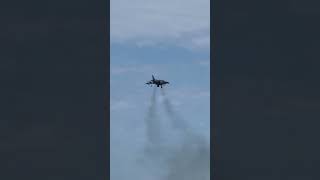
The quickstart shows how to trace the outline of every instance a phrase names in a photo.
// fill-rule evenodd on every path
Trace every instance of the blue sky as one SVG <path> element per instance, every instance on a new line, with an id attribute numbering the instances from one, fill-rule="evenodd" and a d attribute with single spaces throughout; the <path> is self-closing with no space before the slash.
<path id="1" fill-rule="evenodd" d="M 110 141 L 111 149 L 111 180 L 134 179 L 151 179 L 156 180 L 166 173 L 158 165 L 145 167 L 138 161 L 144 156 L 143 150 L 146 140 L 144 119 L 147 113 L 153 88 L 145 85 L 146 81 L 150 80 L 152 73 L 157 78 L 166 80 L 171 83 L 164 88 L 175 110 L 191 128 L 193 133 L 203 137 L 209 145 L 210 127 L 210 70 L 209 33 L 210 29 L 209 18 L 209 0 L 164 0 L 160 1 L 150 0 L 111 0 L 111 84 L 111 137 Z M 168 119 L 162 106 L 164 98 L 158 89 L 156 97 L 159 117 L 163 127 L 168 127 Z M 180 143 L 169 138 L 165 141 L 174 149 Z M 164 133 L 171 134 L 170 128 L 164 128 Z"/>

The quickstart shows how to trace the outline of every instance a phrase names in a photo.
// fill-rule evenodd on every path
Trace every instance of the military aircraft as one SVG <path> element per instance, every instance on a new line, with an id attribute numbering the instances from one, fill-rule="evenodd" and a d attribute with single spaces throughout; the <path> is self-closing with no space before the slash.
<path id="1" fill-rule="evenodd" d="M 154 84 L 157 85 L 158 88 L 160 86 L 162 89 L 165 84 L 169 84 L 169 82 L 163 80 L 159 80 L 155 79 L 153 75 L 152 76 L 152 80 L 148 81 L 146 84 L 150 85 L 151 87 L 153 83 Z"/>

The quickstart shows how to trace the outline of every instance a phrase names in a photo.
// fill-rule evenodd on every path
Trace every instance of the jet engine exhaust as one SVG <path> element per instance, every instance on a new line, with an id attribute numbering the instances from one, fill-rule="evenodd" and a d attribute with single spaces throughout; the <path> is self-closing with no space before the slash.
<path id="1" fill-rule="evenodd" d="M 163 173 L 160 173 L 162 177 L 158 176 L 160 180 L 210 180 L 210 148 L 204 137 L 193 132 L 184 119 L 178 116 L 173 107 L 164 89 L 161 89 L 161 93 L 164 99 L 163 103 L 165 111 L 172 123 L 172 127 L 180 132 L 178 142 L 173 145 L 166 145 L 166 141 L 170 141 L 170 139 L 166 139 L 165 141 L 160 141 L 160 136 L 169 131 L 166 129 L 162 129 L 157 120 L 157 114 L 158 110 L 156 104 L 156 86 L 151 97 L 151 102 L 146 120 L 146 126 L 147 130 L 146 132 L 148 141 L 145 148 L 148 157 L 149 165 L 148 167 L 152 169 L 158 169 Z"/>
<path id="2" fill-rule="evenodd" d="M 160 138 L 160 132 L 157 114 L 156 98 L 156 94 L 157 88 L 155 87 L 154 86 L 153 91 L 151 98 L 150 104 L 149 106 L 147 115 L 145 119 L 146 126 L 146 130 L 147 138 L 148 143 L 155 143 L 159 142 Z"/>
<path id="3" fill-rule="evenodd" d="M 161 93 L 164 98 L 163 103 L 164 104 L 164 108 L 168 116 L 171 120 L 171 121 L 173 128 L 179 129 L 181 131 L 187 132 L 188 130 L 187 124 L 185 122 L 175 111 L 172 105 L 172 104 L 166 94 L 165 90 L 163 89 L 161 89 Z"/>

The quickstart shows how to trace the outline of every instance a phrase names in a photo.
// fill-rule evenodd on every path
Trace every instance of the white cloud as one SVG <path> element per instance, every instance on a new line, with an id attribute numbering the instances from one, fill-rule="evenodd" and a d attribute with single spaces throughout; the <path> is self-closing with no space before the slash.
<path id="1" fill-rule="evenodd" d="M 199 64 L 201 66 L 208 68 L 210 68 L 210 60 L 196 60 L 195 63 Z"/>
<path id="2" fill-rule="evenodd" d="M 111 25 L 111 43 L 118 43 L 129 42 L 141 46 L 168 43 L 191 48 L 208 48 L 210 44 L 210 0 L 111 0 L 111 17 L 110 21 Z"/>
<path id="3" fill-rule="evenodd" d="M 116 111 L 125 109 L 129 109 L 134 107 L 133 105 L 126 101 L 125 101 L 121 100 L 123 101 L 112 102 L 110 103 L 110 107 L 111 111 Z"/>
<path id="4" fill-rule="evenodd" d="M 210 97 L 210 92 L 205 90 L 194 90 L 190 89 L 192 90 L 178 90 L 174 92 L 173 93 L 174 96 L 177 97 L 184 99 L 187 98 L 189 99 L 194 98 L 206 98 Z"/>
<path id="5" fill-rule="evenodd" d="M 123 66 L 119 66 L 117 67 L 112 67 L 111 70 L 111 74 L 121 74 L 131 72 L 139 72 L 140 70 L 138 68 L 134 67 Z"/>
<path id="6" fill-rule="evenodd" d="M 196 37 L 192 39 L 192 43 L 191 43 L 194 47 L 198 48 L 202 48 L 209 47 L 210 45 L 210 36 L 206 35 L 204 36 Z"/>
<path id="7" fill-rule="evenodd" d="M 210 92 L 208 91 L 201 91 L 195 94 L 194 95 L 193 97 L 196 98 L 210 98 Z"/>
<path id="8" fill-rule="evenodd" d="M 127 65 L 123 65 L 121 66 L 112 66 L 111 69 L 111 74 L 116 75 L 128 73 L 149 73 L 153 71 L 155 69 L 150 65 L 129 65 L 131 66 Z"/>

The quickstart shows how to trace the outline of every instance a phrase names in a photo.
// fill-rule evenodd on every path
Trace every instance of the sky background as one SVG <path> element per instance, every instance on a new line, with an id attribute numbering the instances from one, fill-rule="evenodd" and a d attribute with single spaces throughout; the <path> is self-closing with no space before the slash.
<path id="1" fill-rule="evenodd" d="M 150 179 L 154 174 L 146 171 L 137 161 L 143 154 L 143 149 L 146 141 L 144 120 L 146 116 L 153 89 L 144 84 L 151 79 L 152 74 L 157 78 L 166 80 L 170 82 L 165 90 L 175 110 L 192 129 L 193 133 L 197 134 L 203 137 L 209 146 L 210 140 L 210 26 L 210 0 L 164 0 L 160 1 L 150 0 L 111 0 L 111 7 L 110 29 L 111 33 L 111 55 L 110 64 L 111 74 L 110 81 L 111 135 L 110 140 L 111 152 L 111 180 L 119 180 L 131 178 L 136 179 Z M 157 100 L 161 122 L 165 122 L 166 115 L 161 105 L 163 98 L 158 90 Z M 171 144 L 179 143 L 169 139 L 167 143 Z M 165 133 L 170 133 L 168 128 Z"/>

